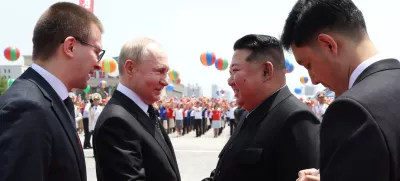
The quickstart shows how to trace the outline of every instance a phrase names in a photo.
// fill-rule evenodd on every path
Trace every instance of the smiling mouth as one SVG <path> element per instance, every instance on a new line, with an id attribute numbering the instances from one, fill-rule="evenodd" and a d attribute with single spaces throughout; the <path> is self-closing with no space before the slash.
<path id="1" fill-rule="evenodd" d="M 235 96 L 236 95 L 239 93 L 239 89 L 233 88 L 232 88 L 234 92 Z"/>

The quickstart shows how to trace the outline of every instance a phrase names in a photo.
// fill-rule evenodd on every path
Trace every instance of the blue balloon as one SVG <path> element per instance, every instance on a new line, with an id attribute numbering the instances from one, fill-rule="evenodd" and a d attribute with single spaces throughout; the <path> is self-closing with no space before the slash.
<path id="1" fill-rule="evenodd" d="M 288 67 L 291 63 L 290 64 L 289 60 L 285 59 L 285 66 Z"/>
<path id="2" fill-rule="evenodd" d="M 174 90 L 174 85 L 173 84 L 169 84 L 166 88 L 166 91 L 169 92 L 170 92 Z"/>
<path id="3" fill-rule="evenodd" d="M 286 73 L 291 73 L 293 71 L 294 67 L 293 65 L 289 60 L 285 59 Z"/>
<path id="4" fill-rule="evenodd" d="M 296 94 L 301 94 L 302 90 L 301 88 L 295 88 L 294 91 Z"/>
<path id="5" fill-rule="evenodd" d="M 219 91 L 216 91 L 217 96 L 219 96 Z"/>

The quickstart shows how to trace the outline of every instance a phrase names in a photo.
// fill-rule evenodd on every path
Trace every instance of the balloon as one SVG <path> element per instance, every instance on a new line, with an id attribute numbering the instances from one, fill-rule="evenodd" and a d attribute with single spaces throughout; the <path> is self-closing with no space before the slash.
<path id="1" fill-rule="evenodd" d="M 218 58 L 215 63 L 215 67 L 219 70 L 222 71 L 226 69 L 227 69 L 228 65 L 228 61 L 226 59 Z"/>
<path id="2" fill-rule="evenodd" d="M 88 84 L 87 87 L 82 91 L 86 93 L 90 91 L 91 88 Z"/>
<path id="3" fill-rule="evenodd" d="M 166 88 L 166 91 L 169 92 L 170 92 L 174 90 L 174 85 L 173 84 L 169 84 Z"/>
<path id="4" fill-rule="evenodd" d="M 223 94 L 221 95 L 225 94 L 225 90 L 222 90 L 221 88 L 220 93 L 221 94 Z"/>
<path id="5" fill-rule="evenodd" d="M 180 75 L 178 71 L 171 69 L 168 74 L 171 80 L 173 81 L 179 78 Z"/>
<path id="6" fill-rule="evenodd" d="M 19 59 L 20 55 L 20 50 L 18 48 L 14 47 L 10 47 L 12 46 L 8 47 L 4 50 L 4 55 L 7 60 L 11 61 L 15 61 Z"/>
<path id="7" fill-rule="evenodd" d="M 216 60 L 216 57 L 214 53 L 212 52 L 203 52 L 200 57 L 200 59 L 201 63 L 205 66 L 210 66 L 214 64 Z"/>
<path id="8" fill-rule="evenodd" d="M 119 76 L 119 71 L 118 67 L 117 67 L 114 72 L 108 73 L 108 76 L 112 77 L 116 77 Z"/>
<path id="9" fill-rule="evenodd" d="M 301 78 L 300 76 L 300 81 L 303 85 L 304 84 L 308 83 L 309 79 L 308 77 L 302 76 Z"/>
<path id="10" fill-rule="evenodd" d="M 99 87 L 102 88 L 106 88 L 107 84 L 107 82 L 103 80 L 101 81 L 100 82 Z"/>
<path id="11" fill-rule="evenodd" d="M 285 59 L 286 73 L 291 73 L 293 71 L 294 67 L 293 65 L 289 60 Z"/>
<path id="12" fill-rule="evenodd" d="M 175 84 L 180 84 L 181 83 L 181 79 L 179 78 L 175 80 L 173 80 L 171 81 Z"/>
<path id="13" fill-rule="evenodd" d="M 104 58 L 106 59 L 102 59 L 100 63 L 101 67 L 103 71 L 103 72 L 107 73 L 111 73 L 115 71 L 117 68 L 117 61 L 115 59 L 111 58 Z"/>
<path id="14" fill-rule="evenodd" d="M 15 80 L 16 79 L 8 79 L 8 81 L 7 82 L 9 88 L 13 83 Z"/>
<path id="15" fill-rule="evenodd" d="M 295 88 L 294 91 L 296 94 L 301 94 L 302 90 L 301 88 Z"/>
<path id="16" fill-rule="evenodd" d="M 220 91 L 216 91 L 217 96 L 221 95 L 220 94 Z"/>

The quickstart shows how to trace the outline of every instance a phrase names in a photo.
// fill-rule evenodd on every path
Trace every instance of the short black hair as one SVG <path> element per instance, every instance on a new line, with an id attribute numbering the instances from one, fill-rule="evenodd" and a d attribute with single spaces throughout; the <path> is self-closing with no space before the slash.
<path id="1" fill-rule="evenodd" d="M 269 61 L 273 64 L 275 68 L 280 69 L 285 69 L 285 60 L 283 51 L 282 46 L 279 40 L 273 36 L 265 35 L 254 34 L 250 34 L 241 38 L 235 42 L 233 49 L 236 50 L 241 49 L 245 49 L 252 50 L 252 52 L 246 59 L 246 61 L 261 61 L 266 62 L 264 61 Z"/>
<path id="2" fill-rule="evenodd" d="M 318 33 L 326 31 L 337 32 L 347 36 L 358 41 L 366 32 L 366 24 L 362 13 L 351 0 L 298 0 L 290 12 L 285 24 L 281 37 L 281 41 L 284 49 L 289 50 L 292 44 L 294 44 L 299 47 L 307 43 Z"/>

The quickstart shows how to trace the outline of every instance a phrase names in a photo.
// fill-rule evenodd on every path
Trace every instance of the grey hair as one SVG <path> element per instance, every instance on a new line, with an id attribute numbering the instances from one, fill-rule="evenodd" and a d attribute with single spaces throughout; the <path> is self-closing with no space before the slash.
<path id="1" fill-rule="evenodd" d="M 158 44 L 157 42 L 149 38 L 139 38 L 137 39 L 131 40 L 127 42 L 122 46 L 119 57 L 118 62 L 118 66 L 120 75 L 123 75 L 124 71 L 124 66 L 126 61 L 129 60 L 136 61 L 134 62 L 140 63 L 141 60 L 149 55 L 149 53 L 147 49 L 147 46 L 151 44 Z"/>

